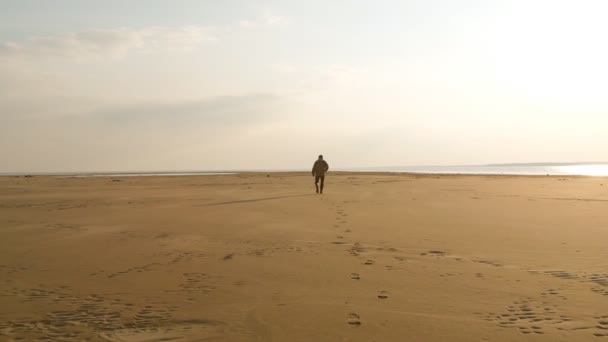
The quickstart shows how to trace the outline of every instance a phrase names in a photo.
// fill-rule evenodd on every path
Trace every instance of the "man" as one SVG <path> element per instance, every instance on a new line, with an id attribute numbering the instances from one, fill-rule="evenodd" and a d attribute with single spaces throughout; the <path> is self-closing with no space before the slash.
<path id="1" fill-rule="evenodd" d="M 328 163 L 324 160 L 322 155 L 319 155 L 318 160 L 314 164 L 312 170 L 312 174 L 315 179 L 316 192 L 323 194 L 324 180 L 325 174 L 329 168 Z M 319 180 L 320 182 L 320 188 L 319 185 Z"/>

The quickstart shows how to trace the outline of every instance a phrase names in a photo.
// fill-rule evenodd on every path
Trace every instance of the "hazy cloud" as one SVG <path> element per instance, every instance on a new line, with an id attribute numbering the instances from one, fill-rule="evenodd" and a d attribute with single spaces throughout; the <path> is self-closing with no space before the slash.
<path id="1" fill-rule="evenodd" d="M 236 25 L 245 28 L 253 28 L 273 26 L 280 26 L 288 24 L 290 22 L 289 18 L 283 15 L 280 15 L 273 11 L 266 9 L 261 14 L 258 18 L 250 20 L 240 20 Z"/>
<path id="2" fill-rule="evenodd" d="M 0 154 L 8 156 L 1 170 L 8 171 L 42 170 L 46 171 L 167 169 L 182 168 L 196 169 L 217 167 L 209 161 L 202 160 L 206 156 L 226 147 L 245 148 L 251 144 L 248 137 L 257 136 L 259 132 L 265 132 L 265 128 L 281 122 L 284 116 L 284 98 L 271 94 L 253 94 L 241 96 L 225 96 L 194 102 L 166 104 L 145 104 L 101 109 L 89 115 L 78 115 L 32 119 L 3 119 L 0 128 Z M 228 160 L 233 159 L 228 152 Z"/>
<path id="3" fill-rule="evenodd" d="M 83 31 L 56 36 L 35 37 L 24 43 L 18 43 L 10 42 L 0 45 L 0 56 L 9 57 L 15 56 L 22 57 L 54 57 L 83 59 L 84 58 L 98 58 L 102 57 L 119 58 L 132 50 L 144 51 L 148 49 L 163 48 L 169 48 L 173 50 L 188 50 L 205 42 L 218 40 L 216 28 L 197 26 L 165 27 L 159 26 L 139 29 L 129 28 L 103 29 Z"/>
<path id="4" fill-rule="evenodd" d="M 259 123 L 278 116 L 283 98 L 273 94 L 251 94 L 238 96 L 221 96 L 192 102 L 163 104 L 153 103 L 126 106 L 115 108 L 103 109 L 93 113 L 93 117 L 113 124 L 136 123 L 144 121 L 148 122 L 165 123 L 171 122 L 184 124 L 201 123 L 207 126 L 216 125 L 226 126 L 245 125 Z"/>
<path id="5" fill-rule="evenodd" d="M 222 34 L 235 29 L 250 29 L 285 25 L 290 22 L 287 17 L 267 9 L 262 11 L 258 17 L 253 19 L 241 20 L 233 24 L 224 26 L 212 26 L 188 25 L 171 27 L 167 26 L 154 26 L 139 28 L 124 27 L 107 29 L 97 29 L 74 32 L 52 36 L 35 36 L 24 42 L 8 42 L 0 43 L 0 57 L 54 57 L 83 59 L 84 58 L 120 58 L 130 51 L 143 51 L 155 49 L 169 49 L 173 51 L 187 51 L 207 42 L 220 41 Z"/>

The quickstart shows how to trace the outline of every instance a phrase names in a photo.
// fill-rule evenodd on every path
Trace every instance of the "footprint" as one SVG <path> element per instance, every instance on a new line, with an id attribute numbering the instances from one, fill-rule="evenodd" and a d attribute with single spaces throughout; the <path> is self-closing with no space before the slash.
<path id="1" fill-rule="evenodd" d="M 373 265 L 375 262 L 372 260 L 368 260 L 363 264 L 368 265 Z"/>
<path id="2" fill-rule="evenodd" d="M 360 320 L 360 316 L 355 313 L 351 313 L 348 315 L 347 322 L 350 325 L 359 326 L 362 324 Z"/>
<path id="3" fill-rule="evenodd" d="M 359 280 L 360 279 L 360 275 L 357 273 L 351 273 L 351 279 L 355 280 Z"/>
<path id="4" fill-rule="evenodd" d="M 378 298 L 381 299 L 387 299 L 388 297 L 388 292 L 386 291 L 379 291 L 377 295 Z"/>
<path id="5" fill-rule="evenodd" d="M 570 280 L 575 279 L 579 279 L 580 277 L 578 275 L 571 273 L 563 271 L 546 271 L 545 273 L 555 277 L 563 279 L 568 279 Z"/>
<path id="6" fill-rule="evenodd" d="M 355 242 L 353 246 L 349 249 L 349 253 L 354 256 L 358 256 L 360 253 L 365 252 L 366 252 L 366 249 L 362 247 L 362 246 L 359 242 Z"/>

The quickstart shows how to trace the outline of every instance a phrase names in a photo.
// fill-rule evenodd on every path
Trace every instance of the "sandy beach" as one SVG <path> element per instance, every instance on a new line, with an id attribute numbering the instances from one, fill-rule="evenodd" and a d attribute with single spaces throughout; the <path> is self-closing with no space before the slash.
<path id="1" fill-rule="evenodd" d="M 312 176 L 302 173 L 275 173 L 180 177 L 0 177 L 0 340 L 95 341 L 564 341 L 608 341 L 608 178 L 574 177 L 441 176 L 329 173 L 324 195 L 315 195 Z"/>

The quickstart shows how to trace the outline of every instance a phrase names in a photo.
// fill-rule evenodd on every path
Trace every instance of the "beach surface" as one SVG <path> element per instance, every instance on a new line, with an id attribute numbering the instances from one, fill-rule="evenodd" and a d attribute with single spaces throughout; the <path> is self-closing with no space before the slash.
<path id="1" fill-rule="evenodd" d="M 0 177 L 0 340 L 99 341 L 608 341 L 608 178 L 589 177 L 462 176 L 328 173 L 324 195 L 315 194 L 312 176 L 302 173 L 253 174 L 165 177 Z"/>

